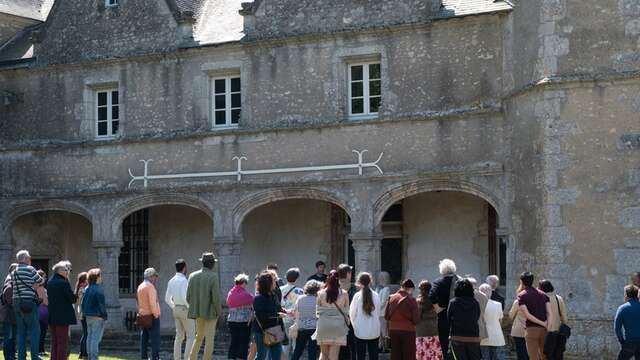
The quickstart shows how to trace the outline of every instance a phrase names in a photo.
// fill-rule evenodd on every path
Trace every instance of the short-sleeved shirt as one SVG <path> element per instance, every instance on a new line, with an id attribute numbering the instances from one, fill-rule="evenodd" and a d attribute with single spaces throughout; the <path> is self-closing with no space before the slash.
<path id="1" fill-rule="evenodd" d="M 549 301 L 549 298 L 542 292 L 536 289 L 531 287 L 527 287 L 522 291 L 518 294 L 517 299 L 520 306 L 525 305 L 530 314 L 534 316 L 538 319 L 542 321 L 547 321 L 547 316 L 546 305 Z M 540 325 L 527 320 L 526 325 L 527 328 L 532 327 L 543 327 Z"/>
<path id="2" fill-rule="evenodd" d="M 44 281 L 42 278 L 32 266 L 24 264 L 19 264 L 16 269 L 11 275 L 11 282 L 13 289 L 13 299 L 31 300 L 35 301 L 38 296 L 34 287 L 34 285 L 41 285 Z"/>

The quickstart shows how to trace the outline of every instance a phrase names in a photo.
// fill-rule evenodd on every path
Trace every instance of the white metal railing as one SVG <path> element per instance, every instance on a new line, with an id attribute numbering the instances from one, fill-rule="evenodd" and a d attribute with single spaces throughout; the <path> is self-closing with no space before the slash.
<path id="1" fill-rule="evenodd" d="M 352 150 L 353 153 L 357 154 L 357 163 L 349 164 L 314 166 L 266 169 L 250 170 L 244 170 L 242 167 L 242 162 L 248 159 L 244 156 L 235 156 L 231 159 L 237 162 L 236 171 L 207 172 L 168 174 L 163 174 L 153 175 L 149 174 L 149 163 L 153 161 L 152 159 L 140 160 L 144 165 L 144 175 L 135 176 L 130 167 L 128 170 L 131 179 L 127 187 L 131 188 L 132 184 L 137 181 L 143 181 L 143 187 L 147 188 L 149 180 L 176 179 L 219 177 L 224 177 L 235 176 L 237 181 L 241 181 L 243 175 L 275 174 L 305 172 L 311 172 L 334 171 L 352 169 L 358 169 L 358 174 L 363 176 L 363 169 L 370 168 L 374 168 L 378 170 L 380 174 L 384 174 L 382 170 L 378 165 L 384 155 L 382 151 L 376 161 L 364 163 L 363 156 L 369 150 Z"/>

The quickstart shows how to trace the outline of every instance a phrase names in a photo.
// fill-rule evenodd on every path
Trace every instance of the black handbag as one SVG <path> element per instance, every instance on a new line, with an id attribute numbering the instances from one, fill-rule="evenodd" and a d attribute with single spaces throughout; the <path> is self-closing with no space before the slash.
<path id="1" fill-rule="evenodd" d="M 566 323 L 562 322 L 561 323 L 560 327 L 558 331 L 559 335 L 564 337 L 567 339 L 569 339 L 571 335 L 571 327 L 569 327 Z M 560 316 L 560 319 L 562 319 L 562 315 L 559 304 L 561 302 L 556 294 L 557 305 L 558 307 L 558 312 Z"/>

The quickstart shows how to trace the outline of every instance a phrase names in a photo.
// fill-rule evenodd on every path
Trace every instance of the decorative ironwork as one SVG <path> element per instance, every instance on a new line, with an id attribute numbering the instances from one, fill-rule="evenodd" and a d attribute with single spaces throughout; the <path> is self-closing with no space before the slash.
<path id="1" fill-rule="evenodd" d="M 243 176 L 248 175 L 273 174 L 307 172 L 334 171 L 352 169 L 358 169 L 358 174 L 363 176 L 363 169 L 370 168 L 374 168 L 378 170 L 380 174 L 384 173 L 378 164 L 381 160 L 384 154 L 382 151 L 375 162 L 364 162 L 364 154 L 369 150 L 352 150 L 353 153 L 357 155 L 357 163 L 351 164 L 329 165 L 298 167 L 249 170 L 243 169 L 243 162 L 249 159 L 244 156 L 235 156 L 231 159 L 237 162 L 236 171 L 209 172 L 166 174 L 151 175 L 149 172 L 149 163 L 153 161 L 152 159 L 140 160 L 144 165 L 144 171 L 143 175 L 135 176 L 130 168 L 128 170 L 131 179 L 128 185 L 129 189 L 136 181 L 142 181 L 145 189 L 150 180 L 175 179 L 218 177 L 226 177 L 235 176 L 238 182 L 241 181 Z"/>

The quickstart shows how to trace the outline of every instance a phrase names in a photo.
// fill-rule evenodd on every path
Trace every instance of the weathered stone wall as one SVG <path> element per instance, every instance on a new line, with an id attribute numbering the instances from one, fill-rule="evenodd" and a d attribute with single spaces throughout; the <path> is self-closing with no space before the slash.
<path id="1" fill-rule="evenodd" d="M 428 21 L 440 8 L 441 0 L 405 0 L 392 2 L 383 0 L 366 1 L 356 0 L 330 0 L 321 2 L 310 0 L 262 0 L 253 2 L 245 12 L 245 33 L 248 39 L 280 38 L 290 36 L 310 34 L 326 33 L 367 28 Z"/>
<path id="2" fill-rule="evenodd" d="M 118 58 L 149 53 L 164 52 L 175 49 L 182 40 L 179 34 L 178 25 L 165 1 L 145 0 L 121 0 L 119 6 L 105 7 L 105 0 L 93 0 L 87 1 L 73 0 L 71 1 L 56 1 L 49 15 L 49 19 L 39 35 L 41 41 L 36 48 L 37 59 L 39 64 L 75 63 L 106 58 Z"/>
<path id="3" fill-rule="evenodd" d="M 288 268 L 295 267 L 300 267 L 301 275 L 297 286 L 303 286 L 307 278 L 315 272 L 314 263 L 319 260 L 329 261 L 330 257 L 331 245 L 331 219 L 330 215 L 331 207 L 330 203 L 315 200 L 285 200 L 266 205 L 258 208 L 248 215 L 243 224 L 243 241 L 241 253 L 241 269 L 252 278 L 269 264 L 274 263 L 279 265 L 279 276 L 284 279 Z"/>
<path id="4" fill-rule="evenodd" d="M 81 272 L 88 270 L 96 265 L 96 256 L 91 245 L 92 233 L 92 224 L 81 216 L 62 211 L 45 211 L 25 215 L 16 220 L 12 228 L 12 238 L 13 254 L 22 249 L 28 249 L 34 259 L 47 259 L 51 268 L 58 261 L 66 259 L 72 262 L 73 268 L 71 282 L 75 285 L 75 277 Z M 47 272 L 51 275 L 50 267 Z"/>
<path id="5" fill-rule="evenodd" d="M 403 201 L 403 230 L 406 251 L 405 266 L 406 272 L 403 276 L 410 278 L 417 283 L 422 279 L 435 280 L 440 276 L 438 268 L 439 261 L 445 258 L 451 258 L 456 262 L 459 274 L 471 274 L 481 282 L 488 274 L 489 265 L 487 228 L 488 222 L 487 217 L 488 213 L 487 202 L 482 199 L 469 194 L 450 192 L 431 192 L 409 197 Z"/>
<path id="6" fill-rule="evenodd" d="M 154 267 L 160 274 L 160 279 L 157 287 L 161 305 L 161 327 L 168 328 L 175 326 L 171 310 L 164 301 L 168 281 L 175 275 L 175 262 L 179 257 L 187 261 L 188 271 L 192 272 L 201 269 L 201 264 L 198 260 L 204 251 L 213 251 L 213 220 L 201 211 L 183 206 L 169 206 L 151 207 L 149 214 L 149 266 Z"/>

